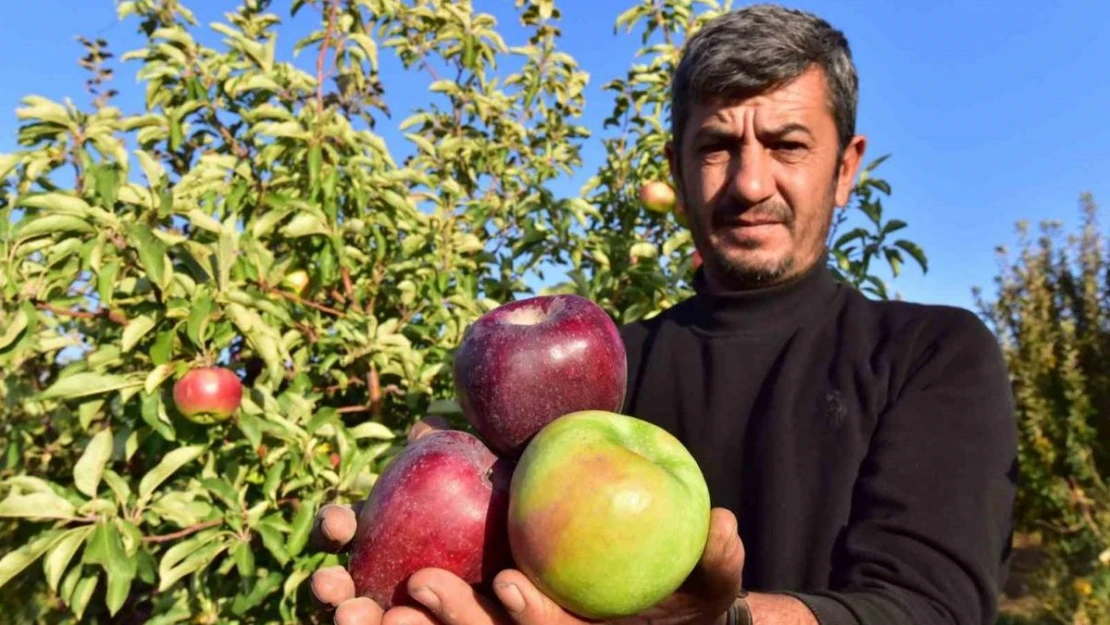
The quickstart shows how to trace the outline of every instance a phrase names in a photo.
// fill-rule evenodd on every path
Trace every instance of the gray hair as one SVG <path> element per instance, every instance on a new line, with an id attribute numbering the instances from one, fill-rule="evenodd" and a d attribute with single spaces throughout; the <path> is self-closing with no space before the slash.
<path id="1" fill-rule="evenodd" d="M 846 37 L 824 20 L 807 12 L 761 3 L 716 17 L 709 21 L 687 41 L 674 78 L 671 99 L 671 130 L 676 144 L 681 142 L 691 106 L 716 99 L 740 99 L 760 94 L 792 80 L 815 64 L 824 71 L 830 108 L 836 124 L 840 150 L 844 150 L 854 134 L 858 96 L 858 78 Z"/>

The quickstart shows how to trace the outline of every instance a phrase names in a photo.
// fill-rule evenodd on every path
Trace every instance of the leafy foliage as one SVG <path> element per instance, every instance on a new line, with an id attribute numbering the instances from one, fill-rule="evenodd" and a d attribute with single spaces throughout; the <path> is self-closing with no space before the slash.
<path id="1" fill-rule="evenodd" d="M 1110 375 L 1105 366 L 1110 339 L 1110 269 L 1092 197 L 1082 197 L 1082 231 L 1064 240 L 1059 223 L 1043 223 L 1040 236 L 1032 242 L 1027 223 L 1018 224 L 1019 248 L 1015 260 L 1000 249 L 1003 269 L 996 281 L 997 297 L 988 301 L 978 294 L 979 306 L 1001 340 L 1013 381 L 1018 409 L 1022 482 L 1017 501 L 1017 522 L 1025 547 L 1015 560 L 1018 569 L 1032 555 L 1039 556 L 1038 564 L 1022 575 L 1037 603 L 1038 622 L 1081 623 L 1110 623 L 1110 488 L 1105 479 L 1110 473 L 1110 418 Z"/>
<path id="2" fill-rule="evenodd" d="M 109 42 L 84 40 L 89 106 L 28 95 L 18 110 L 20 151 L 0 156 L 0 499 L 0 611 L 17 621 L 292 622 L 318 618 L 304 591 L 310 573 L 337 560 L 306 546 L 314 513 L 322 501 L 361 499 L 402 444 L 398 433 L 427 412 L 452 415 L 450 357 L 468 323 L 497 304 L 531 293 L 553 267 L 569 280 L 547 288 L 591 296 L 621 322 L 652 315 L 688 294 L 691 247 L 677 216 L 648 213 L 635 199 L 640 183 L 661 177 L 665 88 L 682 38 L 725 5 L 677 0 L 640 2 L 617 18 L 617 27 L 642 32 L 644 62 L 608 85 L 616 104 L 601 133 L 607 159 L 579 196 L 558 197 L 551 188 L 583 166 L 582 147 L 591 134 L 581 123 L 587 74 L 558 46 L 560 14 L 551 0 L 516 0 L 524 40 L 506 43 L 493 17 L 449 0 L 293 0 L 285 9 L 291 18 L 316 20 L 314 31 L 279 55 L 278 17 L 268 0 L 247 0 L 208 28 L 222 36 L 220 48 L 202 45 L 195 15 L 177 0 L 133 0 L 118 3 L 118 12 L 146 37 L 146 45 L 119 59 L 137 64 L 145 106 L 132 114 L 115 107 Z M 871 260 L 921 256 L 915 245 L 885 239 L 905 224 L 885 219 L 871 191 L 890 188 L 869 176 L 859 184 L 856 207 L 868 220 L 837 242 L 834 258 L 846 279 L 886 296 Z M 207 427 L 184 420 L 172 404 L 172 383 L 194 367 L 225 365 L 242 377 L 247 393 L 234 420 Z M 426 80 L 428 100 L 398 123 L 406 142 L 388 146 L 378 127 L 393 120 L 379 63 L 389 53 L 407 69 L 406 80 Z"/>

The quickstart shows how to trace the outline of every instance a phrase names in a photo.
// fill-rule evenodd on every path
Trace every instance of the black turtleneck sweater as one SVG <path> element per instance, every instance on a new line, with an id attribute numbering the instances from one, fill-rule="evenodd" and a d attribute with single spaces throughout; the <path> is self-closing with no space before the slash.
<path id="1" fill-rule="evenodd" d="M 1008 375 L 995 338 L 973 313 L 958 308 L 872 300 L 838 281 L 822 264 L 791 284 L 753 292 L 709 294 L 700 272 L 695 284 L 696 295 L 654 318 L 621 328 L 629 358 L 629 386 L 624 412 L 663 426 L 687 445 L 704 470 L 714 504 L 735 512 L 746 551 L 744 586 L 751 591 L 788 593 L 804 601 L 823 625 L 987 625 L 995 622 L 997 597 L 1008 559 L 1012 508 L 1017 478 L 1016 424 Z"/>

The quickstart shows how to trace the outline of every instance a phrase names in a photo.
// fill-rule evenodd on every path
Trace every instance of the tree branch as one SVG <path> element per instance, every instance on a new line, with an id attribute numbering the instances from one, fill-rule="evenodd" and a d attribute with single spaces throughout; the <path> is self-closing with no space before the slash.
<path id="1" fill-rule="evenodd" d="M 223 520 L 219 519 L 193 525 L 180 531 L 162 535 L 144 536 L 141 540 L 146 543 L 160 543 L 178 539 L 222 524 Z"/>
<path id="2" fill-rule="evenodd" d="M 319 50 L 316 62 L 317 91 L 316 96 L 317 122 L 323 117 L 324 104 L 323 91 L 323 86 L 325 78 L 325 66 L 326 56 L 335 32 L 338 9 L 338 0 L 330 0 L 327 4 L 325 10 L 327 14 L 327 24 L 324 37 Z"/>

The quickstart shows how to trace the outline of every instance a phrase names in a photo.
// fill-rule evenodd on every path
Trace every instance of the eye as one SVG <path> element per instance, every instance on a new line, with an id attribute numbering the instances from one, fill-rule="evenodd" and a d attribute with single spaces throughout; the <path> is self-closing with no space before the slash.
<path id="1" fill-rule="evenodd" d="M 794 141 L 779 141 L 774 144 L 774 149 L 778 151 L 789 152 L 796 152 L 805 150 L 807 146 L 803 143 Z"/>

